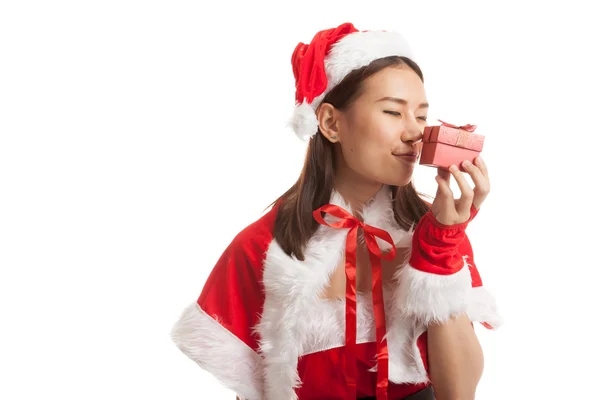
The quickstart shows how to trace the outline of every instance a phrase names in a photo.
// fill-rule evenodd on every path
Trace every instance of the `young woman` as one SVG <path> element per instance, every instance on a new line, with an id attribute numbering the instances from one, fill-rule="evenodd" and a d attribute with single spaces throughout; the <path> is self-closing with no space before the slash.
<path id="1" fill-rule="evenodd" d="M 434 399 L 473 399 L 483 366 L 483 353 L 471 323 L 477 321 L 492 329 L 501 324 L 493 298 L 483 287 L 465 229 L 478 212 L 490 189 L 488 171 L 482 159 L 462 165 L 475 184 L 472 189 L 463 173 L 453 166 L 450 172 L 438 169 L 436 196 L 431 204 L 422 199 L 411 181 L 420 153 L 428 107 L 421 70 L 411 58 L 409 46 L 398 33 L 385 31 L 360 31 L 347 22 L 335 28 L 318 32 L 309 45 L 299 43 L 292 56 L 297 105 L 291 126 L 298 135 L 309 140 L 305 164 L 298 181 L 276 201 L 266 214 L 238 234 L 218 260 L 198 299 L 185 309 L 171 331 L 173 340 L 186 355 L 215 376 L 242 399 L 290 400 L 343 399 Z M 456 201 L 450 188 L 451 176 L 459 185 L 462 195 Z"/>

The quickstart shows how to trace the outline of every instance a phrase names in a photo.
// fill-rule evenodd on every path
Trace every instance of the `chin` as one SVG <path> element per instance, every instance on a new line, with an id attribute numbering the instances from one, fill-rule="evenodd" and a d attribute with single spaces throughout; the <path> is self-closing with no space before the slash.
<path id="1" fill-rule="evenodd" d="M 382 177 L 385 178 L 380 181 L 383 184 L 393 186 L 397 186 L 399 187 L 408 185 L 411 182 L 412 178 L 412 174 L 400 174 L 400 176 L 396 176 Z"/>

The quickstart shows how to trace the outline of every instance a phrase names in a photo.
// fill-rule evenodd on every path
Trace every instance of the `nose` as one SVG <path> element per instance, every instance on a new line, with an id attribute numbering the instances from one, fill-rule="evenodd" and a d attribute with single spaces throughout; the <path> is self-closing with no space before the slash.
<path id="1" fill-rule="evenodd" d="M 415 120 L 411 118 L 411 121 L 408 121 L 405 126 L 405 129 L 402 136 L 402 141 L 407 142 L 418 143 L 422 140 L 423 136 L 422 128 L 419 123 Z"/>

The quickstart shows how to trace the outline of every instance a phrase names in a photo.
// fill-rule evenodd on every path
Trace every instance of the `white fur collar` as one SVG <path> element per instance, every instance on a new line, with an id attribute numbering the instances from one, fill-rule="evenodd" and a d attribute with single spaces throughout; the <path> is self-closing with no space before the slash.
<path id="1" fill-rule="evenodd" d="M 264 358 L 265 399 L 296 399 L 294 388 L 301 384 L 297 371 L 297 361 L 299 356 L 330 348 L 343 346 L 345 315 L 343 311 L 344 303 L 324 301 L 320 298 L 345 252 L 345 242 L 348 230 L 321 226 L 308 242 L 305 252 L 305 260 L 301 261 L 287 256 L 275 240 L 270 245 L 266 256 L 263 280 L 266 294 L 262 318 L 256 329 L 261 337 L 260 350 Z M 386 293 L 386 318 L 388 322 L 388 345 L 390 349 L 390 380 L 407 378 L 413 381 L 426 381 L 426 376 L 416 347 L 415 336 L 425 330 L 415 326 L 412 321 L 399 321 L 400 315 L 395 316 L 395 308 L 391 306 L 391 293 Z M 396 247 L 410 247 L 414 226 L 407 232 L 398 225 L 393 216 L 392 195 L 389 186 L 384 186 L 363 208 L 361 215 L 364 223 L 385 230 L 391 235 Z M 372 314 L 369 303 L 361 301 L 358 306 L 357 342 L 373 341 L 375 333 L 370 330 Z M 338 192 L 333 192 L 330 203 L 337 205 L 352 213 L 351 207 Z M 390 246 L 381 240 L 377 240 L 383 250 Z M 324 218 L 330 223 L 336 218 L 328 215 Z M 410 349 L 409 353 L 404 352 L 406 348 Z"/>
<path id="2" fill-rule="evenodd" d="M 408 232 L 402 229 L 396 222 L 394 217 L 392 192 L 389 186 L 384 185 L 371 200 L 367 202 L 360 213 L 359 213 L 364 223 L 381 229 L 386 231 L 391 235 L 396 247 L 410 247 L 415 224 L 412 225 Z M 334 190 L 330 202 L 343 208 L 347 211 L 352 214 L 352 207 L 342 197 L 339 192 Z M 377 237 L 377 242 L 383 250 L 389 250 L 391 245 Z"/>

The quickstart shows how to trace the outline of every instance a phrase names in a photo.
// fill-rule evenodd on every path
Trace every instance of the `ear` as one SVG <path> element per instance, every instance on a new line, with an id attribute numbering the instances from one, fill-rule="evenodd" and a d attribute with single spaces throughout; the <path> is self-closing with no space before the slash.
<path id="1" fill-rule="evenodd" d="M 319 122 L 319 128 L 324 137 L 332 143 L 340 142 L 342 121 L 342 113 L 329 103 L 322 103 L 317 110 L 317 118 Z"/>

